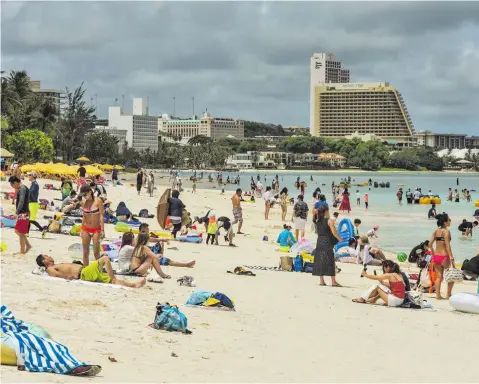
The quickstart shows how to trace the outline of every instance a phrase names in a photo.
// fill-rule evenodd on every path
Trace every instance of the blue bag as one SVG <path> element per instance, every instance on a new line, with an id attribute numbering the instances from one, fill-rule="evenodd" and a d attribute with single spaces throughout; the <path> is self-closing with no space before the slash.
<path id="1" fill-rule="evenodd" d="M 294 271 L 297 272 L 301 272 L 303 269 L 303 260 L 302 256 L 298 255 L 297 255 L 294 260 Z"/>
<path id="2" fill-rule="evenodd" d="M 157 310 L 154 323 L 152 324 L 153 328 L 165 330 L 170 331 L 177 331 L 189 334 L 193 333 L 187 329 L 187 319 L 185 315 L 179 310 L 177 306 L 172 306 L 168 303 L 164 304 L 157 303 Z"/>

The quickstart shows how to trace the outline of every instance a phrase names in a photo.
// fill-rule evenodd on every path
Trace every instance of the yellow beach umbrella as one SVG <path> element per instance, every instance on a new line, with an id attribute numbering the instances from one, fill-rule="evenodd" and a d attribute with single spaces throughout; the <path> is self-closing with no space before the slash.
<path id="1" fill-rule="evenodd" d="M 76 161 L 87 162 L 91 161 L 86 157 L 82 156 L 84 157 L 77 158 Z"/>
<path id="2" fill-rule="evenodd" d="M 108 170 L 108 171 L 112 170 L 113 166 L 109 164 L 103 164 L 98 167 L 99 168 L 102 170 Z"/>
<path id="3" fill-rule="evenodd" d="M 85 166 L 85 167 L 87 175 L 93 176 L 100 175 L 103 173 L 99 168 L 91 166 L 92 165 L 89 165 Z"/>
<path id="4" fill-rule="evenodd" d="M 115 165 L 116 169 L 120 170 L 124 170 L 124 167 L 120 165 Z"/>

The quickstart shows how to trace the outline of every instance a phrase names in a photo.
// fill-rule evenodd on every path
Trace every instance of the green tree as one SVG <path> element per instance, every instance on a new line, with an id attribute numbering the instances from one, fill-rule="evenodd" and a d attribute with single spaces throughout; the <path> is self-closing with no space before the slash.
<path id="1" fill-rule="evenodd" d="M 191 146 L 199 145 L 202 146 L 209 144 L 212 142 L 212 139 L 209 137 L 202 135 L 197 135 L 193 137 L 192 137 L 188 140 L 188 144 Z"/>
<path id="2" fill-rule="evenodd" d="M 63 150 L 63 156 L 64 160 L 71 161 L 75 156 L 80 154 L 83 150 L 85 136 L 87 132 L 93 128 L 94 116 L 94 107 L 88 107 L 84 99 L 85 90 L 82 83 L 73 93 L 67 87 L 66 92 L 66 105 L 61 118 L 56 125 L 56 131 Z"/>
<path id="3" fill-rule="evenodd" d="M 25 162 L 48 162 L 52 160 L 54 151 L 52 139 L 43 132 L 39 130 L 28 129 L 7 137 L 6 144 L 6 148 L 16 155 L 15 157 Z"/>
<path id="4" fill-rule="evenodd" d="M 88 133 L 85 137 L 85 155 L 91 160 L 95 162 L 106 163 L 110 162 L 114 162 L 118 159 L 119 149 L 119 139 L 102 130 L 98 132 L 92 132 Z"/>

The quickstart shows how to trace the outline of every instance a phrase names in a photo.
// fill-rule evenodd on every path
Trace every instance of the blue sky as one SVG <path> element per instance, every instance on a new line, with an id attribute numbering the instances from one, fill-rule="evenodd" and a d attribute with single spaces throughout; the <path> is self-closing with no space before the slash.
<path id="1" fill-rule="evenodd" d="M 417 130 L 428 129 L 439 132 L 455 132 L 479 135 L 479 2 L 373 2 L 369 3 L 321 2 L 166 2 L 2 2 L 2 70 L 25 69 L 46 88 L 73 88 L 84 82 L 89 98 L 98 95 L 99 116 L 107 116 L 107 107 L 125 95 L 126 111 L 131 110 L 131 97 L 150 97 L 150 113 L 171 113 L 175 96 L 177 114 L 188 117 L 192 112 L 191 98 L 195 96 L 195 110 L 198 114 L 207 108 L 215 116 L 227 116 L 279 124 L 308 126 L 309 120 L 309 58 L 313 52 L 334 52 L 351 72 L 351 81 L 388 81 L 399 89 L 404 97 Z"/>

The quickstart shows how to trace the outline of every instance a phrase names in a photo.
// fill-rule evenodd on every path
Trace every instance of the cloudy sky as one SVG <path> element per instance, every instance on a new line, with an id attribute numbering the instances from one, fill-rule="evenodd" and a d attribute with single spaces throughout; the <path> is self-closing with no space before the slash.
<path id="1" fill-rule="evenodd" d="M 479 2 L 424 2 L 420 3 L 352 2 L 169 2 L 2 2 L 1 23 L 1 66 L 4 71 L 26 69 L 32 78 L 42 80 L 42 87 L 53 88 L 75 87 L 84 81 L 89 99 L 97 94 L 99 116 L 107 117 L 107 107 L 125 95 L 125 109 L 131 112 L 131 97 L 150 97 L 150 113 L 173 113 L 173 97 L 176 97 L 176 113 L 185 116 L 192 114 L 192 97 L 195 97 L 195 112 L 203 112 L 206 108 L 216 116 L 228 116 L 279 124 L 309 126 L 309 59 L 313 52 L 334 52 L 351 72 L 351 81 L 389 81 L 402 92 L 417 130 L 429 129 L 441 132 L 460 132 L 479 135 Z"/>

